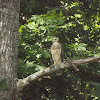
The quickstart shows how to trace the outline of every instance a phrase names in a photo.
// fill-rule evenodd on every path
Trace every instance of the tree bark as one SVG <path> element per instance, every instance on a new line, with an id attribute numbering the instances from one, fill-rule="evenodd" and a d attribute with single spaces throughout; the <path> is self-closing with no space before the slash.
<path id="1" fill-rule="evenodd" d="M 17 76 L 17 68 L 18 52 L 18 48 L 17 50 L 18 42 L 18 36 L 19 20 L 19 12 L 20 4 L 20 0 L 0 0 L 0 80 L 5 79 L 7 79 L 7 82 L 9 89 L 8 91 L 4 91 L 0 92 L 0 100 L 3 100 L 3 98 L 7 98 L 9 100 L 18 100 L 17 97 L 16 86 L 16 82 L 15 84 L 14 78 L 18 77 Z"/>

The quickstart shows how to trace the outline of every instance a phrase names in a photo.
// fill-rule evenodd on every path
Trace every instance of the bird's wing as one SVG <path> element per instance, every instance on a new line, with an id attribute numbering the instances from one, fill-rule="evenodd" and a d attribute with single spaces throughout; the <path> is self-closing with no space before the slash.
<path id="1" fill-rule="evenodd" d="M 63 63 L 64 54 L 64 51 L 61 43 L 61 59 Z"/>
<path id="2" fill-rule="evenodd" d="M 51 58 L 51 62 L 54 63 L 51 52 L 52 46 L 51 44 L 50 52 Z"/>

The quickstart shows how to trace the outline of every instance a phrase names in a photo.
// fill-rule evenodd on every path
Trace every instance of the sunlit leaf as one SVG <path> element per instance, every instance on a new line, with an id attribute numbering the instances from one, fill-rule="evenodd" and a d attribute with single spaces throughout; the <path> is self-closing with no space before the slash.
<path id="1" fill-rule="evenodd" d="M 19 32 L 22 32 L 24 27 L 26 26 L 22 25 L 21 25 L 19 29 Z"/>

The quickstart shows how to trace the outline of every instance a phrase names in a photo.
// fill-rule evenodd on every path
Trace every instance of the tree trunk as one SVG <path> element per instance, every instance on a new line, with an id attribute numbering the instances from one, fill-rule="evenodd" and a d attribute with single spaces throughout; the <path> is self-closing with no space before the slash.
<path id="1" fill-rule="evenodd" d="M 7 83 L 9 87 L 9 90 L 8 91 L 4 91 L 0 92 L 0 100 L 3 100 L 3 98 L 7 98 L 7 100 L 18 100 L 17 97 L 16 86 L 16 82 L 15 84 L 14 78 L 18 77 L 17 76 L 17 68 L 18 52 L 18 48 L 17 50 L 18 42 L 18 36 L 19 20 L 19 10 L 20 0 L 0 0 L 0 80 L 5 79 L 7 79 Z"/>

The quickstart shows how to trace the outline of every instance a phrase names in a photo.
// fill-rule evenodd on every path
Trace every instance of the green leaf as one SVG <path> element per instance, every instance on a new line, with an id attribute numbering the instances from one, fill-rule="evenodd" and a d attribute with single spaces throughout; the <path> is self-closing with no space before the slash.
<path id="1" fill-rule="evenodd" d="M 92 94 L 100 99 L 100 83 L 92 82 L 87 82 L 90 84 L 94 86 L 95 86 L 96 89 L 94 90 Z"/>
<path id="2" fill-rule="evenodd" d="M 34 67 L 34 62 L 31 62 L 27 61 L 26 64 L 27 67 Z"/>
<path id="3" fill-rule="evenodd" d="M 36 67 L 35 70 L 38 71 L 45 69 L 46 67 L 35 64 Z"/>
<path id="4" fill-rule="evenodd" d="M 40 29 L 46 31 L 46 27 L 42 26 L 40 26 Z"/>
<path id="5" fill-rule="evenodd" d="M 86 25 L 84 25 L 84 30 L 88 30 L 90 28 Z"/>
<path id="6" fill-rule="evenodd" d="M 56 12 L 56 10 L 52 10 L 51 16 L 55 16 Z"/>
<path id="7" fill-rule="evenodd" d="M 84 47 L 86 47 L 88 45 L 84 43 L 80 43 L 79 46 Z"/>
<path id="8" fill-rule="evenodd" d="M 40 18 L 37 20 L 37 24 L 43 25 L 45 22 L 42 18 Z"/>
<path id="9" fill-rule="evenodd" d="M 77 42 L 75 45 L 75 49 L 76 51 L 79 50 L 85 51 L 86 49 L 87 44 L 83 43 L 78 44 Z"/>
<path id="10" fill-rule="evenodd" d="M 80 14 L 75 14 L 75 17 L 80 18 L 81 18 L 82 15 Z"/>
<path id="11" fill-rule="evenodd" d="M 22 32 L 24 27 L 26 26 L 22 25 L 21 25 L 19 29 L 19 33 L 21 33 Z"/>
<path id="12" fill-rule="evenodd" d="M 42 56 L 44 56 L 46 58 L 50 58 L 50 54 L 48 53 L 49 52 L 43 49 L 39 49 L 41 50 L 38 50 L 36 57 L 39 58 Z"/>
<path id="13" fill-rule="evenodd" d="M 54 36 L 47 36 L 46 41 L 45 39 L 46 43 L 48 40 L 48 42 L 52 41 L 53 37 Z"/>
<path id="14" fill-rule="evenodd" d="M 34 30 L 38 28 L 37 27 L 38 25 L 34 22 L 30 22 L 30 24 L 29 22 L 27 26 L 28 28 L 33 30 L 34 28 Z"/>
<path id="15" fill-rule="evenodd" d="M 62 11 L 60 11 L 59 16 L 62 17 L 63 17 L 63 15 Z"/>
<path id="16" fill-rule="evenodd" d="M 51 57 L 49 53 L 46 51 L 44 51 L 44 57 L 46 58 L 50 58 Z"/>

